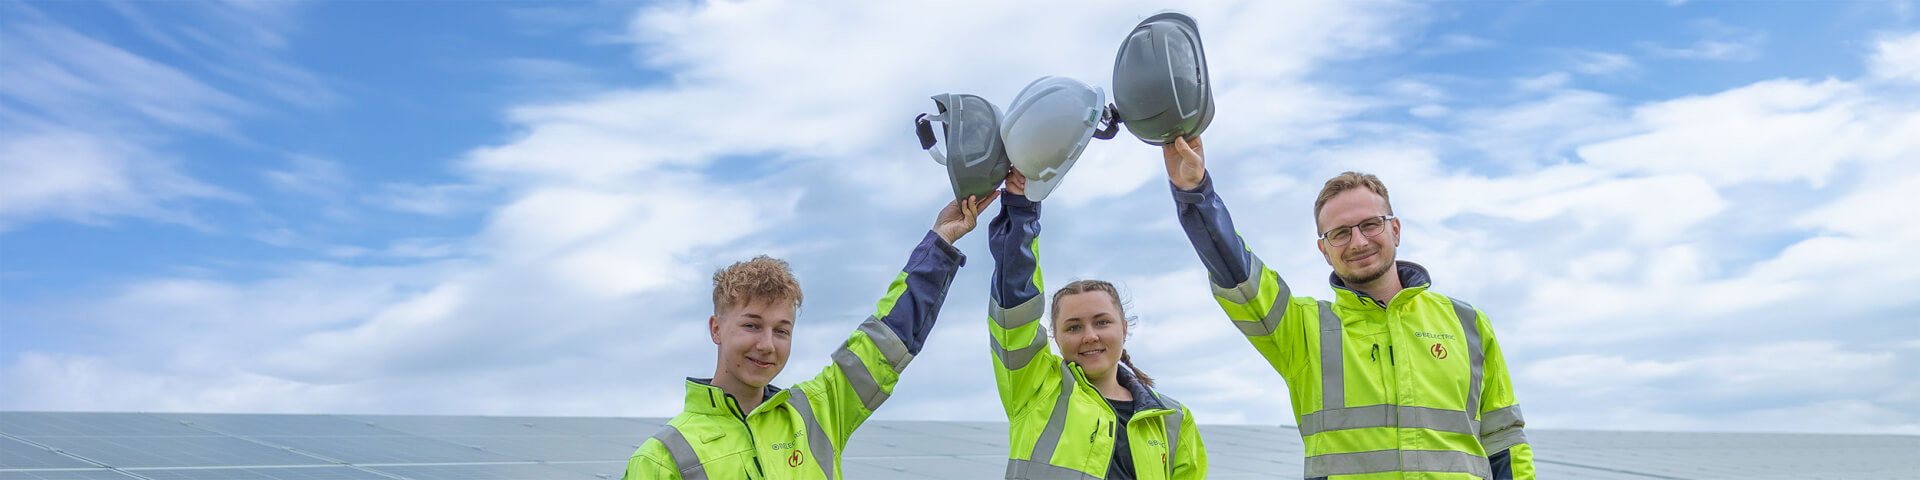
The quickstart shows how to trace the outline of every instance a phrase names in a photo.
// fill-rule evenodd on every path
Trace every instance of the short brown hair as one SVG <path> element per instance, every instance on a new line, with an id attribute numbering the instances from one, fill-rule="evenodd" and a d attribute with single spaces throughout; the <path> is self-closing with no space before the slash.
<path id="1" fill-rule="evenodd" d="M 746 261 L 738 262 L 717 271 L 713 276 L 713 301 L 715 314 L 739 305 L 745 305 L 755 301 L 772 301 L 791 300 L 796 309 L 803 303 L 801 289 L 787 262 L 764 255 L 760 255 Z"/>
<path id="2" fill-rule="evenodd" d="M 1317 225 L 1319 220 L 1318 216 L 1327 202 L 1333 197 L 1348 190 L 1363 187 L 1381 197 L 1387 204 L 1387 214 L 1392 215 L 1392 209 L 1387 189 L 1384 185 L 1375 175 L 1348 171 L 1329 179 L 1324 185 L 1314 205 L 1313 213 Z"/>

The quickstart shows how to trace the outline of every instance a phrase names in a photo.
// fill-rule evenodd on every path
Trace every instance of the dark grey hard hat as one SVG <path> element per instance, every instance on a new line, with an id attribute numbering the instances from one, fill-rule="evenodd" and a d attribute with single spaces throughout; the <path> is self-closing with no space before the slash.
<path id="1" fill-rule="evenodd" d="M 976 95 L 947 93 L 933 96 L 938 112 L 916 116 L 916 130 L 922 146 L 936 161 L 946 166 L 956 199 L 964 199 L 970 196 L 985 197 L 993 192 L 1008 174 L 1010 163 L 1000 135 L 1001 111 L 989 101 Z M 946 146 L 944 151 L 935 147 L 938 142 L 931 121 L 942 121 Z"/>
<path id="2" fill-rule="evenodd" d="M 1177 137 L 1200 134 L 1209 124 L 1215 110 L 1205 57 L 1196 24 L 1190 16 L 1175 12 L 1163 12 L 1143 20 L 1129 34 L 1119 50 L 1113 72 L 1113 96 L 1120 119 L 1132 134 L 1149 144 L 1166 145 Z"/>

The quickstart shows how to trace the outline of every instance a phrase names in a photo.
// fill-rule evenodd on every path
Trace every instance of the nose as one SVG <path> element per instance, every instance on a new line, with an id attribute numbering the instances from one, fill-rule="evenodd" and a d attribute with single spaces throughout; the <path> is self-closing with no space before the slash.
<path id="1" fill-rule="evenodd" d="M 1367 246 L 1372 243 L 1371 238 L 1368 237 L 1360 232 L 1358 227 L 1350 227 L 1350 239 L 1348 246 L 1350 248 Z"/>
<path id="2" fill-rule="evenodd" d="M 774 349 L 774 339 L 770 328 L 757 337 L 757 340 L 754 345 L 755 349 L 762 352 L 772 352 Z"/>

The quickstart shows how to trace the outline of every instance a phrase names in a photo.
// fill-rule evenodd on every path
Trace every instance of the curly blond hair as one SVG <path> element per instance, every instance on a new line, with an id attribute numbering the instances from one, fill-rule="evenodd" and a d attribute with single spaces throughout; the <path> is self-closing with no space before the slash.
<path id="1" fill-rule="evenodd" d="M 747 305 L 757 301 L 791 301 L 794 308 L 799 308 L 803 299 L 800 287 L 787 262 L 764 255 L 760 255 L 748 260 L 735 263 L 717 271 L 713 276 L 713 302 L 715 315 L 737 306 Z"/>

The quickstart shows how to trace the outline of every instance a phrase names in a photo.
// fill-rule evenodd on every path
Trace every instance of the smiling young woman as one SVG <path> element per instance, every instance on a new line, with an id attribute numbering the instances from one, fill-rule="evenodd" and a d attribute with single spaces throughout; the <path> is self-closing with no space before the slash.
<path id="1" fill-rule="evenodd" d="M 989 249 L 995 260 L 989 327 L 1000 396 L 1010 423 L 1008 479 L 1051 478 L 1166 479 L 1205 478 L 1207 469 L 1205 451 L 1191 413 L 1173 399 L 1152 389 L 1153 381 L 1134 366 L 1125 349 L 1130 321 L 1118 290 L 1106 281 L 1084 280 L 1071 283 L 1054 293 L 1051 309 L 1045 308 L 1037 259 L 1040 205 L 1024 196 L 1025 179 L 1017 171 L 1009 175 L 1000 213 L 989 225 Z M 1059 353 L 1055 354 L 1046 337 L 1050 328 Z M 1040 316 L 1049 312 L 1050 321 L 1043 325 Z"/>

